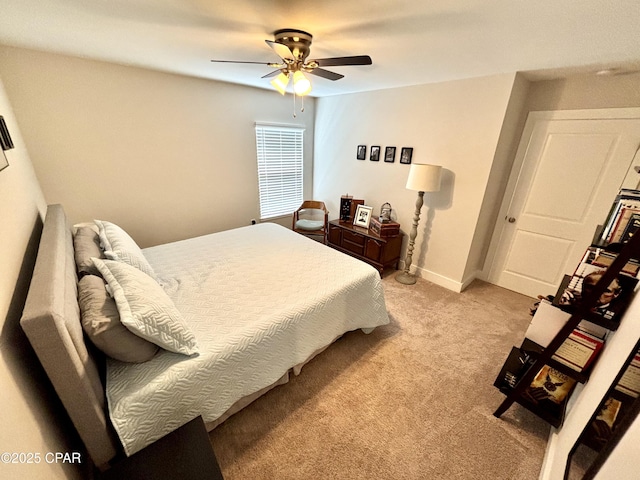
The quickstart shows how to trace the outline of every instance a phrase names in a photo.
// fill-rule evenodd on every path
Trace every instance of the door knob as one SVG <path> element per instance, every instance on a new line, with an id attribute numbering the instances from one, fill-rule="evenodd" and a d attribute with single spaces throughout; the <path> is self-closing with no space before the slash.
<path id="1" fill-rule="evenodd" d="M 516 218 L 512 217 L 508 217 L 508 222 L 510 223 L 514 223 L 516 220 Z"/>

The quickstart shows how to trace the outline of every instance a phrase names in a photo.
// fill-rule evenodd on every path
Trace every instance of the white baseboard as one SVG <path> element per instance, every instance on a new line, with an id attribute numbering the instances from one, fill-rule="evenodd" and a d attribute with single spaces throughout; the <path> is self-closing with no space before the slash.
<path id="1" fill-rule="evenodd" d="M 438 285 L 458 293 L 460 293 L 466 289 L 476 278 L 479 278 L 481 272 L 477 271 L 463 281 L 461 282 L 452 279 L 420 267 L 412 267 L 412 271 L 419 277 Z M 398 265 L 399 271 L 404 270 L 404 261 L 401 260 Z"/>
<path id="2" fill-rule="evenodd" d="M 552 465 L 553 465 L 555 456 L 558 437 L 557 430 L 552 427 L 550 432 L 549 437 L 538 480 L 549 480 L 550 478 Z"/>
<path id="3" fill-rule="evenodd" d="M 463 279 L 462 286 L 462 291 L 463 291 L 472 284 L 471 283 L 477 279 L 481 279 L 481 273 L 483 273 L 480 270 L 476 271 L 465 279 Z"/>
<path id="4" fill-rule="evenodd" d="M 460 293 L 466 286 L 462 283 L 441 275 L 422 268 L 417 267 L 415 272 L 417 275 L 426 280 L 455 292 Z"/>

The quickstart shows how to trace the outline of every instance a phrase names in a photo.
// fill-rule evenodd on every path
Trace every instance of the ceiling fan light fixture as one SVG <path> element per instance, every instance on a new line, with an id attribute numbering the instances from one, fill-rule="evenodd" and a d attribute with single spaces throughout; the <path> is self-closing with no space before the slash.
<path id="1" fill-rule="evenodd" d="M 273 31 L 273 40 L 265 40 L 266 43 L 279 58 L 279 62 L 265 62 L 234 60 L 211 60 L 212 62 L 227 63 L 257 64 L 266 65 L 275 69 L 260 78 L 272 78 L 270 82 L 274 89 L 284 96 L 288 88 L 289 83 L 292 83 L 293 97 L 303 97 L 311 93 L 312 85 L 305 73 L 321 77 L 328 80 L 335 81 L 341 79 L 344 75 L 324 69 L 324 67 L 354 65 L 359 66 L 372 64 L 371 56 L 362 55 L 312 59 L 307 60 L 309 55 L 313 37 L 310 33 L 296 29 L 287 28 Z"/>
<path id="2" fill-rule="evenodd" d="M 296 95 L 300 96 L 304 96 L 310 93 L 312 88 L 311 83 L 306 77 L 303 72 L 298 70 L 294 73 L 293 78 L 294 91 Z"/>
<path id="3" fill-rule="evenodd" d="M 289 82 L 289 75 L 282 72 L 271 81 L 270 80 L 271 85 L 282 95 L 284 95 Z"/>

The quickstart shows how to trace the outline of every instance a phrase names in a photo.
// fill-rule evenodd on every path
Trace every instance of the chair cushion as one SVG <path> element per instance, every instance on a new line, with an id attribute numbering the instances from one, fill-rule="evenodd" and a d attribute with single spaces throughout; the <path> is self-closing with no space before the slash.
<path id="1" fill-rule="evenodd" d="M 319 220 L 299 219 L 295 224 L 295 228 L 297 229 L 309 231 L 314 231 L 322 229 L 324 226 L 324 220 Z"/>

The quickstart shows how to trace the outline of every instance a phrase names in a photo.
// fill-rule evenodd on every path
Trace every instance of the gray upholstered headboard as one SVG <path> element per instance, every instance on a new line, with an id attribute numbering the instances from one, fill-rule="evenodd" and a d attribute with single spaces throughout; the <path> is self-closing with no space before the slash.
<path id="1" fill-rule="evenodd" d="M 77 279 L 73 248 L 72 232 L 61 205 L 49 205 L 47 211 L 34 272 L 21 321 L 21 325 L 95 464 L 103 470 L 120 449 L 109 421 L 105 414 L 105 394 L 96 363 L 85 344 L 77 299 Z"/>

